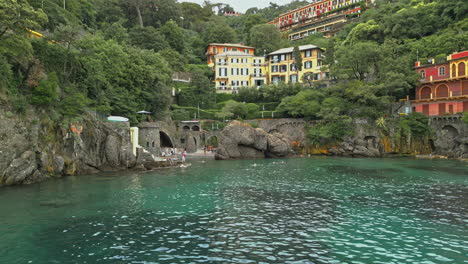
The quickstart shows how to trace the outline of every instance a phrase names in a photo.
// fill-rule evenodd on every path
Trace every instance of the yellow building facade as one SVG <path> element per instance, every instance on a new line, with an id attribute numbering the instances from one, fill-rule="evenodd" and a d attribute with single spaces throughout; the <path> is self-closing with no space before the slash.
<path id="1" fill-rule="evenodd" d="M 318 81 L 326 79 L 328 76 L 328 72 L 322 72 L 322 68 L 323 64 L 322 60 L 324 51 L 319 47 L 312 45 L 299 46 L 302 59 L 302 68 L 300 71 L 296 69 L 293 54 L 294 47 L 285 48 L 275 51 L 267 55 L 268 78 L 267 83 L 272 84 L 276 84 L 280 82 L 291 83 L 302 83 L 307 80 L 314 81 Z"/>
<path id="2" fill-rule="evenodd" d="M 234 51 L 229 51 L 214 56 L 215 82 L 217 93 L 237 93 L 241 87 L 248 87 L 257 88 L 267 83 L 267 68 L 265 62 L 265 58 L 260 56 L 256 56 L 242 52 Z"/>

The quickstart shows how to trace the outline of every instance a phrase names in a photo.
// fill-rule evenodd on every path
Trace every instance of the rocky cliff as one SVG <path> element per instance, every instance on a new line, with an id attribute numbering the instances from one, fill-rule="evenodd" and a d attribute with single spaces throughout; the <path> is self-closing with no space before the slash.
<path id="1" fill-rule="evenodd" d="M 89 115 L 82 120 L 73 124 L 67 123 L 61 125 L 53 121 L 44 114 L 32 112 L 20 117 L 4 108 L 0 113 L 0 185 L 25 184 L 40 181 L 46 178 L 97 172 L 103 170 L 118 170 L 130 168 L 136 165 L 136 159 L 132 152 L 128 123 L 114 123 L 102 122 Z"/>
<path id="2" fill-rule="evenodd" d="M 276 157 L 284 157 L 292 154 L 290 140 L 286 135 L 278 133 L 268 133 L 260 128 L 254 128 L 248 124 L 234 121 L 223 129 L 219 148 L 216 153 L 215 158 L 219 160 L 230 159 L 255 158 Z"/>

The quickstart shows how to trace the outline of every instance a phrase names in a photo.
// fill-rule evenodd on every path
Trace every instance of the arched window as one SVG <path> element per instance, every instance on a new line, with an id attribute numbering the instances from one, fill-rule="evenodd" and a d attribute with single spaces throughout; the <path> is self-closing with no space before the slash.
<path id="1" fill-rule="evenodd" d="M 439 85 L 441 86 L 437 87 L 436 92 L 436 96 L 437 98 L 444 97 L 448 97 L 449 95 L 449 88 L 445 85 Z"/>
<path id="2" fill-rule="evenodd" d="M 457 76 L 457 70 L 455 69 L 457 69 L 455 64 L 453 64 L 452 67 L 452 76 L 453 78 Z"/>
<path id="3" fill-rule="evenodd" d="M 420 73 L 421 77 L 421 79 L 425 79 L 425 72 L 423 69 Z"/>
<path id="4" fill-rule="evenodd" d="M 426 86 L 427 87 L 423 87 L 420 91 L 420 99 L 430 99 L 431 97 L 431 88 Z"/>
<path id="5" fill-rule="evenodd" d="M 465 64 L 466 63 L 462 62 L 458 64 L 458 76 L 465 76 Z"/>
<path id="6" fill-rule="evenodd" d="M 439 76 L 441 76 L 445 75 L 445 67 L 440 67 L 439 70 Z"/>

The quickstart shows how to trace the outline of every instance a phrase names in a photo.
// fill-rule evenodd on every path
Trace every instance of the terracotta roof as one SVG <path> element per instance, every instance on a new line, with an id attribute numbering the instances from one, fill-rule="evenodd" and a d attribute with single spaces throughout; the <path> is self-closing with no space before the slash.
<path id="1" fill-rule="evenodd" d="M 248 48 L 255 49 L 255 47 L 247 46 L 242 44 L 226 43 L 211 43 L 207 46 L 220 46 L 235 47 Z"/>

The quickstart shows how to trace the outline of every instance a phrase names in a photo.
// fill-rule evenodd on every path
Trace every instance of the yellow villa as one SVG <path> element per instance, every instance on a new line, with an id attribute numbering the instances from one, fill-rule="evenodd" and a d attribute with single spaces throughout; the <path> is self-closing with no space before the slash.
<path id="1" fill-rule="evenodd" d="M 322 68 L 323 50 L 317 46 L 311 45 L 304 45 L 299 47 L 302 59 L 302 68 L 299 72 L 295 66 L 295 61 L 293 55 L 294 47 L 285 48 L 272 52 L 267 55 L 268 67 L 269 74 L 268 83 L 275 84 L 279 82 L 292 83 L 303 83 L 303 76 L 306 75 L 309 80 L 315 81 L 324 80 L 328 76 L 328 72 L 322 72 L 321 69 Z"/>
<path id="2" fill-rule="evenodd" d="M 259 87 L 267 82 L 267 76 L 266 72 L 267 70 L 264 57 L 258 56 L 237 51 L 228 51 L 214 56 L 214 64 L 216 89 L 218 93 L 237 93 L 240 87 Z"/>

